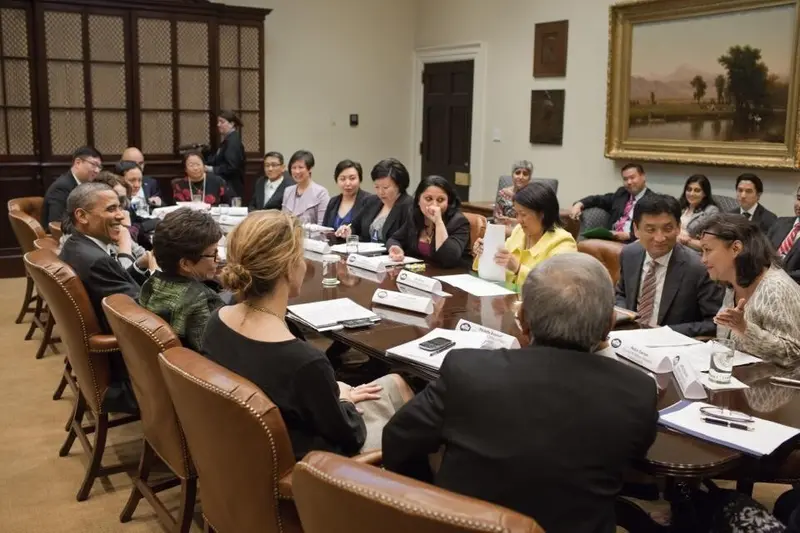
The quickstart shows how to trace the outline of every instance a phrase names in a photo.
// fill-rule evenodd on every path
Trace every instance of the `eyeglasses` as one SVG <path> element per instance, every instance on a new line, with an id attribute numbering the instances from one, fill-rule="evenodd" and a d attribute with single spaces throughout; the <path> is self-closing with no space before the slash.
<path id="1" fill-rule="evenodd" d="M 85 158 L 80 158 L 80 160 L 86 163 L 95 169 L 99 170 L 102 169 L 102 163 L 95 162 Z"/>
<path id="2" fill-rule="evenodd" d="M 281 164 L 271 163 L 265 163 L 265 168 L 278 168 L 282 166 Z"/>
<path id="3" fill-rule="evenodd" d="M 218 250 L 214 250 L 216 251 L 212 254 L 201 254 L 200 257 L 210 258 L 214 260 L 214 261 L 218 261 L 219 259 L 219 257 Z"/>

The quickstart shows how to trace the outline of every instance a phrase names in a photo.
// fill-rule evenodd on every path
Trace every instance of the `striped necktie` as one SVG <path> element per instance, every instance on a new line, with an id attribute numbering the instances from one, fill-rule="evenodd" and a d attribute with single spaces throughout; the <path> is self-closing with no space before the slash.
<path id="1" fill-rule="evenodd" d="M 620 232 L 624 230 L 626 224 L 630 218 L 633 207 L 634 201 L 634 196 L 629 194 L 629 198 L 624 208 L 623 214 L 618 221 L 614 224 L 614 230 Z"/>
<path id="2" fill-rule="evenodd" d="M 646 274 L 642 285 L 642 289 L 637 302 L 637 311 L 639 316 L 637 321 L 640 325 L 647 326 L 649 325 L 653 314 L 654 308 L 656 288 L 656 271 L 659 264 L 654 260 L 652 260 Z"/>
<path id="3" fill-rule="evenodd" d="M 778 254 L 782 257 L 786 255 L 791 249 L 794 244 L 797 237 L 800 232 L 800 221 L 796 221 L 792 229 L 782 243 L 778 249 Z"/>

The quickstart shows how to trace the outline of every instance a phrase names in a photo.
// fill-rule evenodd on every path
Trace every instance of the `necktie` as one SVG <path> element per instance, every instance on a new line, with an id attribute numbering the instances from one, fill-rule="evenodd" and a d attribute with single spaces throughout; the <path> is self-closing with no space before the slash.
<path id="1" fill-rule="evenodd" d="M 623 231 L 626 224 L 630 218 L 631 213 L 634 203 L 634 196 L 630 195 L 628 200 L 626 204 L 622 215 L 615 225 L 614 230 L 619 232 Z"/>
<path id="2" fill-rule="evenodd" d="M 800 221 L 794 223 L 794 225 L 792 229 L 782 243 L 778 249 L 778 254 L 781 256 L 785 256 L 791 249 L 800 232 Z"/>
<path id="3" fill-rule="evenodd" d="M 637 311 L 639 315 L 637 322 L 641 325 L 649 325 L 654 310 L 654 306 L 656 289 L 656 272 L 658 265 L 657 261 L 652 260 L 644 278 L 641 292 L 638 299 L 637 306 Z"/>
<path id="4" fill-rule="evenodd" d="M 746 219 L 750 220 L 752 215 L 748 212 L 743 212 L 742 214 Z"/>

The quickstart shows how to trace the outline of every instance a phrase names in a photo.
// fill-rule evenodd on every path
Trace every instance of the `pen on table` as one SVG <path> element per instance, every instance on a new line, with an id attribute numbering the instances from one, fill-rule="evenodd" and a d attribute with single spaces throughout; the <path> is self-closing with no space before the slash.
<path id="1" fill-rule="evenodd" d="M 740 424 L 735 422 L 730 422 L 718 419 L 707 417 L 702 417 L 703 421 L 710 424 L 738 429 L 748 431 L 754 431 L 755 428 L 748 426 L 744 424 Z"/>
<path id="2" fill-rule="evenodd" d="M 773 376 L 769 379 L 773 384 L 782 385 L 792 387 L 796 387 L 800 388 L 800 380 L 789 378 L 777 376 Z"/>
<path id="3" fill-rule="evenodd" d="M 443 352 L 454 347 L 456 345 L 454 344 L 450 344 L 452 345 L 447 345 L 440 348 L 434 350 L 429 353 L 429 356 L 433 356 Z"/>

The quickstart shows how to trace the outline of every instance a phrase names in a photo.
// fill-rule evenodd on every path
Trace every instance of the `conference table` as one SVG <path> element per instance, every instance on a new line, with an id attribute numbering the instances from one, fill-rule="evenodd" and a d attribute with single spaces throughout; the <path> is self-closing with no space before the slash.
<path id="1" fill-rule="evenodd" d="M 338 268 L 340 284 L 334 287 L 323 287 L 322 282 L 322 264 L 315 255 L 307 252 L 307 273 L 300 294 L 289 303 L 294 304 L 341 298 L 348 298 L 382 316 L 382 320 L 370 327 L 326 332 L 327 336 L 369 356 L 387 362 L 395 371 L 411 374 L 427 380 L 435 380 L 438 372 L 412 365 L 386 355 L 386 349 L 420 338 L 436 327 L 453 329 L 461 318 L 522 338 L 515 317 L 520 301 L 518 294 L 495 297 L 477 297 L 444 283 L 441 289 L 453 295 L 449 297 L 434 296 L 435 311 L 428 316 L 372 304 L 373 295 L 378 288 L 398 291 L 396 279 L 400 269 L 389 269 L 386 273 L 378 274 L 348 267 L 343 256 Z M 703 479 L 727 477 L 747 482 L 785 478 L 788 457 L 797 445 L 796 441 L 788 442 L 769 457 L 758 460 L 740 452 L 659 426 L 657 436 L 644 461 L 636 466 L 639 471 L 666 479 L 671 490 L 670 499 L 675 505 L 681 498 L 690 499 L 691 493 Z M 770 384 L 770 376 L 800 377 L 800 370 L 786 370 L 767 362 L 735 368 L 733 375 L 751 387 L 745 390 L 710 392 L 706 402 L 791 426 L 800 428 L 800 389 Z M 659 395 L 658 408 L 662 409 L 682 399 L 680 390 L 671 374 L 655 375 Z M 428 264 L 422 275 L 433 276 L 465 273 L 467 269 L 444 269 Z M 691 524 L 681 522 L 682 517 L 673 515 L 673 531 L 692 531 Z M 800 461 L 797 467 L 791 467 L 790 477 L 800 479 Z M 631 509 L 624 507 L 617 512 L 629 513 Z"/>

